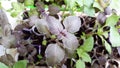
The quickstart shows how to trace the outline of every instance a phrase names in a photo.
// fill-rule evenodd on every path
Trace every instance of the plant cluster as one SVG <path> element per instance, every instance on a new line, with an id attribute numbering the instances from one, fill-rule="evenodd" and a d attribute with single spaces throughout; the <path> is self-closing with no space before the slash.
<path id="1" fill-rule="evenodd" d="M 120 32 L 119 27 L 120 23 L 119 19 L 120 17 L 118 12 L 116 11 L 119 11 L 116 7 L 117 4 L 119 8 L 118 2 L 107 0 L 106 1 L 102 0 L 70 0 L 64 0 L 66 1 L 58 0 L 60 1 L 54 0 L 21 0 L 13 1 L 11 0 L 11 8 L 6 10 L 6 9 L 3 5 L 5 1 L 0 1 L 0 33 L 1 38 L 0 39 L 0 67 L 5 68 L 35 68 L 39 67 L 42 68 L 43 66 L 47 68 L 47 67 L 62 68 L 95 68 L 97 67 L 102 68 L 106 68 L 111 66 L 112 65 L 115 67 L 120 67 L 119 62 L 119 61 L 115 60 L 119 57 L 120 51 L 120 47 L 119 49 L 120 43 Z M 10 17 L 14 19 L 17 24 L 16 26 L 11 25 L 12 19 L 10 20 L 7 14 L 9 14 Z M 77 14 L 76 16 L 77 12 L 84 12 L 78 15 Z M 65 12 L 70 11 L 67 13 Z"/>

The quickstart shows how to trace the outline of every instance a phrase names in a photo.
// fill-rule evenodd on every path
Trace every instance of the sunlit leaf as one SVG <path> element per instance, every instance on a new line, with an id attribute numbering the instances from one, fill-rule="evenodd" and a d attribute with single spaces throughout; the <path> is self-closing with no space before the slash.
<path id="1" fill-rule="evenodd" d="M 84 0 L 76 0 L 76 1 L 81 8 L 83 5 Z"/>
<path id="2" fill-rule="evenodd" d="M 118 15 L 119 14 L 120 14 L 119 10 L 120 12 L 120 9 L 117 8 L 120 8 L 120 3 L 119 5 L 120 1 L 120 0 L 111 0 L 110 5 L 111 8 L 116 10 Z"/>
<path id="3" fill-rule="evenodd" d="M 111 16 L 107 18 L 106 22 L 106 26 L 114 27 L 116 25 L 119 18 L 119 16 L 113 14 L 112 16 L 111 14 Z"/>
<path id="4" fill-rule="evenodd" d="M 84 51 L 89 52 L 93 49 L 94 41 L 93 37 L 91 36 L 87 38 L 84 43 L 81 47 Z"/>
<path id="5" fill-rule="evenodd" d="M 77 50 L 77 53 L 80 58 L 81 56 L 84 51 L 84 50 L 79 47 Z"/>
<path id="6" fill-rule="evenodd" d="M 20 12 L 22 12 L 24 9 L 24 5 L 20 3 L 16 2 L 13 2 L 11 3 L 13 10 L 11 10 L 11 16 L 14 17 L 18 16 Z"/>
<path id="7" fill-rule="evenodd" d="M 0 62 L 0 68 L 10 68 L 4 64 Z"/>
<path id="8" fill-rule="evenodd" d="M 61 64 L 60 63 L 63 59 L 65 55 L 65 53 L 63 49 L 57 44 L 49 44 L 46 49 L 45 52 L 46 61 L 48 65 L 53 66 L 57 64 Z"/>
<path id="9" fill-rule="evenodd" d="M 81 57 L 83 61 L 91 63 L 91 57 L 89 56 L 90 55 L 85 52 L 82 52 L 80 56 Z"/>
<path id="10" fill-rule="evenodd" d="M 22 10 L 24 6 L 20 3 L 16 2 L 12 2 L 11 4 L 14 9 L 15 10 L 20 11 L 18 10 Z"/>
<path id="11" fill-rule="evenodd" d="M 84 1 L 84 5 L 88 7 L 89 7 L 93 4 L 94 0 L 82 0 Z"/>
<path id="12" fill-rule="evenodd" d="M 65 4 L 66 3 L 68 7 L 72 9 L 75 5 L 75 1 L 77 0 L 65 0 Z"/>
<path id="13" fill-rule="evenodd" d="M 93 7 L 97 8 L 101 11 L 103 11 L 103 9 L 98 2 L 95 1 L 93 4 Z"/>
<path id="14" fill-rule="evenodd" d="M 38 15 L 38 13 L 36 9 L 37 8 L 31 8 L 29 12 L 28 11 L 29 16 L 36 15 Z"/>
<path id="15" fill-rule="evenodd" d="M 75 66 L 77 67 L 75 68 L 85 68 L 85 62 L 83 62 L 83 61 L 79 59 L 79 61 L 78 59 Z"/>
<path id="16" fill-rule="evenodd" d="M 110 30 L 110 41 L 112 45 L 112 47 L 116 47 L 120 46 L 120 41 L 119 43 L 120 39 L 120 36 L 118 32 L 118 29 L 114 27 L 111 27 Z"/>
<path id="17" fill-rule="evenodd" d="M 64 25 L 66 30 L 71 33 L 75 33 L 76 32 L 80 29 L 81 25 L 81 21 L 79 17 L 75 16 L 69 16 L 65 18 L 63 22 L 63 26 Z"/>
<path id="18" fill-rule="evenodd" d="M 36 7 L 32 5 L 30 6 L 27 7 L 31 9 L 35 8 Z"/>
<path id="19" fill-rule="evenodd" d="M 92 17 L 95 15 L 95 11 L 94 8 L 90 7 L 86 7 L 85 5 L 83 12 L 89 16 L 93 16 Z"/>
<path id="20" fill-rule="evenodd" d="M 15 12 L 11 12 L 11 16 L 14 17 L 15 17 L 21 12 L 17 11 L 13 11 Z"/>
<path id="21" fill-rule="evenodd" d="M 104 32 L 103 35 L 105 38 L 108 38 L 109 36 L 108 32 Z"/>
<path id="22" fill-rule="evenodd" d="M 24 3 L 25 6 L 29 6 L 34 5 L 34 0 L 25 0 Z"/>
<path id="23" fill-rule="evenodd" d="M 21 60 L 17 62 L 13 65 L 13 68 L 26 68 L 27 66 L 27 62 L 28 64 L 27 60 Z"/>

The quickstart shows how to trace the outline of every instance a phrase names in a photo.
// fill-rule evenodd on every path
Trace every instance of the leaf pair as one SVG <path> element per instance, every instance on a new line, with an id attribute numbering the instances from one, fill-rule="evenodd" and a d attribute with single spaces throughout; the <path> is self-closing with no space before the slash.
<path id="1" fill-rule="evenodd" d="M 84 43 L 81 47 L 77 49 L 77 53 L 79 57 L 81 57 L 84 62 L 90 62 L 91 64 L 91 59 L 88 53 L 86 52 L 89 52 L 93 49 L 94 41 L 93 37 L 91 36 L 87 38 Z"/>
<path id="2" fill-rule="evenodd" d="M 68 16 L 68 17 L 64 19 L 63 24 L 63 26 L 60 21 L 55 18 L 51 16 L 49 16 L 47 17 L 46 18 L 49 30 L 52 34 L 57 35 L 58 39 L 62 39 L 64 47 L 63 45 L 63 47 L 67 50 L 68 54 L 73 54 L 74 50 L 75 51 L 79 44 L 77 38 L 74 34 L 71 34 L 76 32 L 80 29 L 81 25 L 81 20 L 76 16 Z M 63 27 L 64 24 L 65 30 Z"/>
<path id="3" fill-rule="evenodd" d="M 81 27 L 81 23 L 80 19 L 76 16 L 70 16 L 64 19 L 66 20 L 63 21 L 63 25 L 61 23 L 59 20 L 51 16 L 47 16 L 49 17 L 46 17 L 46 19 L 40 19 L 40 23 L 39 21 L 38 24 L 46 24 L 44 25 L 39 25 L 41 26 L 36 25 L 38 30 L 38 31 L 43 32 L 42 30 L 45 28 L 45 29 L 50 30 L 48 31 L 52 33 L 50 34 L 53 34 L 57 36 L 57 39 L 62 40 L 63 44 L 62 43 L 63 47 L 62 45 L 63 48 L 60 47 L 59 44 L 49 44 L 48 47 L 47 47 L 45 52 L 46 58 L 48 65 L 52 65 L 52 66 L 56 64 L 58 64 L 64 59 L 65 55 L 65 51 L 67 54 L 66 54 L 68 57 L 72 57 L 73 55 L 73 54 L 77 48 L 79 44 L 77 38 L 74 34 L 71 34 L 77 32 L 80 28 Z M 46 32 L 43 33 L 47 34 L 47 30 Z M 65 28 L 63 28 L 63 26 L 64 25 Z"/>

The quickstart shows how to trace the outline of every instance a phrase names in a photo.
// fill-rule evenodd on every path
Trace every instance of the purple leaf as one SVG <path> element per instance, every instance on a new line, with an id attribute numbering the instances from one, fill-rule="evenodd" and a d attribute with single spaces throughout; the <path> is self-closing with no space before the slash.
<path id="1" fill-rule="evenodd" d="M 75 32 L 79 31 L 79 30 L 81 26 L 81 21 L 79 17 L 75 16 L 68 16 L 68 18 L 67 16 L 63 22 L 63 26 L 64 25 L 66 30 L 71 33 L 75 33 Z"/>
<path id="2" fill-rule="evenodd" d="M 51 16 L 52 15 L 56 15 L 60 10 L 61 9 L 57 6 L 53 5 L 49 5 L 49 10 L 48 10 Z"/>
<path id="3" fill-rule="evenodd" d="M 65 53 L 63 49 L 57 44 L 49 44 L 47 48 L 46 47 L 45 55 L 48 66 L 49 65 L 53 66 L 57 64 L 61 64 L 59 63 L 64 59 Z"/>
<path id="4" fill-rule="evenodd" d="M 48 30 L 49 30 L 48 27 L 47 21 L 44 19 L 39 19 L 38 22 L 35 23 L 35 25 L 39 33 L 42 33 L 48 35 L 46 36 L 50 36 L 50 34 Z"/>
<path id="5" fill-rule="evenodd" d="M 67 32 L 65 37 L 64 37 L 62 41 L 63 41 L 64 48 L 65 48 L 67 52 L 69 57 L 72 56 L 75 51 L 79 45 L 77 38 L 75 35 L 68 32 Z"/>
<path id="6" fill-rule="evenodd" d="M 48 24 L 49 29 L 52 34 L 58 35 L 63 29 L 63 27 L 60 21 L 54 17 L 50 16 L 49 15 L 46 19 L 46 20 Z"/>
<path id="7" fill-rule="evenodd" d="M 11 35 L 11 29 L 12 31 L 11 26 L 9 23 L 6 13 L 2 10 L 0 10 L 0 25 L 2 28 L 3 35 L 6 36 Z"/>
<path id="8" fill-rule="evenodd" d="M 8 24 L 9 24 L 8 19 L 6 13 L 2 10 L 0 8 L 0 24 L 3 29 L 5 25 Z"/>
<path id="9" fill-rule="evenodd" d="M 35 25 L 36 21 L 37 23 L 39 19 L 38 17 L 34 15 L 33 17 L 32 15 L 29 19 L 30 22 L 29 23 L 30 27 L 31 26 Z"/>
<path id="10" fill-rule="evenodd" d="M 3 36 L 1 42 L 2 45 L 7 48 L 14 47 L 15 47 L 16 43 L 16 39 L 14 35 L 9 35 L 11 36 Z"/>

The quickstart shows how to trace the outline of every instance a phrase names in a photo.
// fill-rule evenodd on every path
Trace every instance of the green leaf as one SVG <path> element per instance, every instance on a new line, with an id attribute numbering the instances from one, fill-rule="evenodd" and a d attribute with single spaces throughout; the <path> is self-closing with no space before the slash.
<path id="1" fill-rule="evenodd" d="M 93 16 L 92 17 L 95 15 L 95 11 L 93 7 L 88 7 L 84 6 L 84 8 L 83 12 L 89 16 Z"/>
<path id="2" fill-rule="evenodd" d="M 36 9 L 37 8 L 31 8 L 29 12 L 28 11 L 29 16 L 36 15 L 38 15 L 38 13 Z"/>
<path id="3" fill-rule="evenodd" d="M 13 67 L 14 68 L 26 68 L 27 66 L 27 60 L 21 60 L 17 62 L 16 62 Z"/>
<path id="4" fill-rule="evenodd" d="M 50 37 L 51 39 L 55 39 L 56 37 L 56 35 L 51 35 Z"/>
<path id="5" fill-rule="evenodd" d="M 91 59 L 88 53 L 84 52 L 80 55 L 83 61 L 91 63 Z"/>
<path id="6" fill-rule="evenodd" d="M 112 49 L 110 45 L 106 40 L 105 43 L 105 47 L 109 54 L 111 54 Z"/>
<path id="7" fill-rule="evenodd" d="M 119 19 L 119 16 L 118 16 L 114 14 L 112 15 L 111 16 L 107 18 L 105 26 L 107 26 L 114 27 Z"/>
<path id="8" fill-rule="evenodd" d="M 36 7 L 32 5 L 31 6 L 27 6 L 28 8 L 32 8 L 32 9 Z"/>
<path id="9" fill-rule="evenodd" d="M 82 0 L 84 1 L 84 5 L 88 7 L 91 7 L 92 3 L 93 5 L 94 0 Z"/>
<path id="10" fill-rule="evenodd" d="M 89 52 L 93 49 L 94 41 L 93 37 L 91 36 L 87 38 L 84 43 L 80 48 L 87 52 Z"/>
<path id="11" fill-rule="evenodd" d="M 78 56 L 81 57 L 81 54 L 85 51 L 80 48 L 78 48 L 77 51 Z"/>
<path id="12" fill-rule="evenodd" d="M 5 64 L 0 62 L 0 68 L 9 68 L 9 67 L 5 65 Z"/>
<path id="13" fill-rule="evenodd" d="M 15 17 L 21 12 L 15 11 L 13 12 L 11 12 L 11 16 L 14 17 Z"/>
<path id="14" fill-rule="evenodd" d="M 47 43 L 46 39 L 45 41 L 44 39 L 42 42 L 42 46 L 43 44 L 45 46 Z"/>
<path id="15" fill-rule="evenodd" d="M 24 3 L 25 6 L 29 6 L 34 5 L 34 0 L 25 0 Z"/>
<path id="16" fill-rule="evenodd" d="M 80 60 L 77 60 L 76 64 L 76 68 L 85 68 L 85 62 L 83 62 L 83 61 L 79 59 Z"/>
<path id="17" fill-rule="evenodd" d="M 40 59 L 44 58 L 42 56 L 42 55 L 41 56 L 40 54 L 36 56 Z"/>
<path id="18" fill-rule="evenodd" d="M 99 35 L 101 35 L 103 33 L 103 29 L 102 28 L 98 28 L 97 33 Z"/>
<path id="19" fill-rule="evenodd" d="M 76 0 L 65 0 L 65 2 L 70 9 L 72 9 L 75 5 Z"/>
<path id="20" fill-rule="evenodd" d="M 24 9 L 24 5 L 20 3 L 16 2 L 12 2 L 11 4 L 13 9 L 14 7 L 14 10 L 21 11 Z"/>
<path id="21" fill-rule="evenodd" d="M 106 30 L 105 33 L 104 31 L 102 35 L 106 38 L 110 37 L 109 36 L 108 32 Z"/>
<path id="22" fill-rule="evenodd" d="M 120 46 L 119 44 L 120 44 L 119 40 L 120 42 L 120 36 L 118 32 L 118 30 L 119 29 L 115 28 L 115 24 L 116 26 L 118 19 L 119 21 L 119 16 L 115 15 L 113 15 L 109 17 L 106 22 L 106 25 L 111 27 L 110 30 L 110 41 L 112 45 L 112 47 L 116 47 Z"/>
<path id="23" fill-rule="evenodd" d="M 111 0 L 110 6 L 113 10 L 114 8 L 120 15 L 120 11 L 119 13 L 120 9 L 117 8 L 120 8 L 120 0 Z"/>
<path id="24" fill-rule="evenodd" d="M 100 4 L 99 3 L 95 1 L 93 4 L 93 7 L 97 8 L 101 11 L 105 10 L 100 6 Z"/>
<path id="25" fill-rule="evenodd" d="M 11 12 L 11 16 L 14 17 L 15 17 L 21 12 L 24 10 L 24 5 L 20 3 L 16 2 L 12 2 L 12 4 L 11 2 L 12 8 L 7 11 Z"/>
<path id="26" fill-rule="evenodd" d="M 110 45 L 103 37 L 104 36 L 100 36 L 100 37 L 102 40 L 102 44 L 104 44 L 105 48 L 108 52 L 110 55 L 112 50 L 112 49 Z"/>
<path id="27" fill-rule="evenodd" d="M 112 47 L 119 47 L 120 45 L 120 36 L 118 32 L 118 29 L 114 27 L 111 27 L 110 30 L 110 41 L 112 45 Z"/>
<path id="28" fill-rule="evenodd" d="M 76 1 L 80 7 L 82 7 L 84 2 L 84 0 L 76 0 Z"/>

